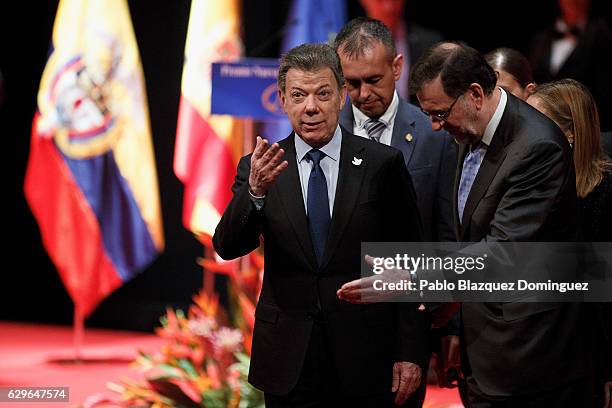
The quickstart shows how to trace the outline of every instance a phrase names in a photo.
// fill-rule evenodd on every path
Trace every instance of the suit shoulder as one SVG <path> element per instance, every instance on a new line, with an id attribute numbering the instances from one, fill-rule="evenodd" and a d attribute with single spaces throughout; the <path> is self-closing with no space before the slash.
<path id="1" fill-rule="evenodd" d="M 528 139 L 529 144 L 547 143 L 558 144 L 567 144 L 566 138 L 562 131 L 554 121 L 528 104 L 522 101 L 517 101 L 518 112 L 520 117 L 525 119 L 516 123 L 521 125 L 521 129 L 517 133 Z"/>
<path id="2" fill-rule="evenodd" d="M 380 158 L 392 157 L 400 152 L 396 149 L 391 147 L 384 144 L 373 141 L 364 137 L 357 136 L 348 132 L 343 133 L 343 137 L 348 138 L 349 142 L 358 150 L 366 150 L 370 155 L 377 156 Z"/>
<path id="3" fill-rule="evenodd" d="M 424 130 L 428 129 L 433 132 L 430 122 L 429 118 L 421 109 L 421 108 L 407 101 L 400 99 L 397 115 L 407 121 L 411 122 L 420 129 Z"/>

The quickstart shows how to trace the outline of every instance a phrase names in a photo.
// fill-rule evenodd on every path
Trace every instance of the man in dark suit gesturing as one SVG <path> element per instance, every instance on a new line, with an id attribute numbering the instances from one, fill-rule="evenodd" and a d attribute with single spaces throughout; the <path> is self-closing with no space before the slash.
<path id="1" fill-rule="evenodd" d="M 244 255 L 258 247 L 262 234 L 265 244 L 265 266 L 262 290 L 257 307 L 249 381 L 264 391 L 268 407 L 335 406 L 392 406 L 393 402 L 402 403 L 418 386 L 423 375 L 420 368 L 427 356 L 427 335 L 430 324 L 428 313 L 419 312 L 414 304 L 355 305 L 338 300 L 335 293 L 343 284 L 359 277 L 361 262 L 360 243 L 368 241 L 417 241 L 421 239 L 421 228 L 412 183 L 400 151 L 350 134 L 339 127 L 338 120 L 346 95 L 341 66 L 337 55 L 330 46 L 306 44 L 295 48 L 282 57 L 278 80 L 280 100 L 295 130 L 289 137 L 271 146 L 259 137 L 254 152 L 241 160 L 233 189 L 234 195 L 217 228 L 213 240 L 215 248 L 221 257 L 229 259 Z"/>
<path id="2" fill-rule="evenodd" d="M 570 147 L 559 128 L 546 117 L 502 89 L 495 87 L 496 75 L 477 51 L 467 46 L 445 43 L 430 49 L 413 68 L 410 79 L 411 91 L 415 92 L 424 111 L 429 114 L 434 129 L 445 129 L 460 143 L 459 162 L 455 178 L 454 210 L 456 235 L 460 242 L 574 241 L 576 205 L 575 178 Z M 462 308 L 462 366 L 467 378 L 471 407 L 589 406 L 590 397 L 586 352 L 588 348 L 584 329 L 581 325 L 581 305 L 566 303 L 463 303 Z"/>

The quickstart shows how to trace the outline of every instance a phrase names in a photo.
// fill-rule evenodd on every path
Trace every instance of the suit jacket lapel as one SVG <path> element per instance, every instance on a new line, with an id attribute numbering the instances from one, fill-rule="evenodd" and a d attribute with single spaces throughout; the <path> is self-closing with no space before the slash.
<path id="1" fill-rule="evenodd" d="M 294 140 L 295 135 L 293 132 L 291 136 L 281 143 L 281 146 L 285 151 L 284 159 L 288 161 L 288 168 L 280 174 L 277 183 L 277 191 L 290 223 L 292 225 L 298 241 L 308 262 L 314 270 L 318 269 L 313 246 L 311 240 L 310 232 L 306 215 L 297 164 Z"/>
<path id="2" fill-rule="evenodd" d="M 414 151 L 415 147 L 418 142 L 418 136 L 414 129 L 414 120 L 408 120 L 409 114 L 406 110 L 406 103 L 400 99 L 397 113 L 395 119 L 391 141 L 391 146 L 400 150 L 403 154 L 405 163 L 408 165 Z M 406 141 L 406 136 L 409 132 L 412 136 L 412 141 Z"/>
<path id="3" fill-rule="evenodd" d="M 340 158 L 338 180 L 336 192 L 332 219 L 328 238 L 321 268 L 323 270 L 331 258 L 351 217 L 358 198 L 367 165 L 367 159 L 364 148 L 359 149 L 352 141 L 356 136 L 343 131 L 342 145 Z M 363 159 L 360 165 L 353 165 L 353 158 Z"/>

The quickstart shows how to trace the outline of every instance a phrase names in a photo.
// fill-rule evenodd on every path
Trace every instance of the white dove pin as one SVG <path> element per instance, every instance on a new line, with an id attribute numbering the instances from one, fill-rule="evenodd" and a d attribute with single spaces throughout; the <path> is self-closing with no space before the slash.
<path id="1" fill-rule="evenodd" d="M 362 163 L 363 159 L 359 158 L 359 160 L 357 157 L 353 157 L 352 164 L 356 166 L 360 166 Z"/>

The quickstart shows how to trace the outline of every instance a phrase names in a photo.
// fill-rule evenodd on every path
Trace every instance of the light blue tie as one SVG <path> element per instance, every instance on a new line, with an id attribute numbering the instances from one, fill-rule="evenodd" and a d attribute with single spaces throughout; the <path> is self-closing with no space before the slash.
<path id="1" fill-rule="evenodd" d="M 309 179 L 307 193 L 307 212 L 312 241 L 316 257 L 319 265 L 321 265 L 322 261 L 330 224 L 330 215 L 328 194 L 326 178 L 320 165 L 320 161 L 325 157 L 325 153 L 315 149 L 311 149 L 307 154 L 308 158 L 313 164 Z"/>
<path id="2" fill-rule="evenodd" d="M 466 156 L 463 163 L 462 172 L 458 192 L 458 205 L 459 221 L 462 221 L 465 205 L 474 180 L 478 172 L 480 166 L 481 148 L 480 144 L 471 150 Z"/>

